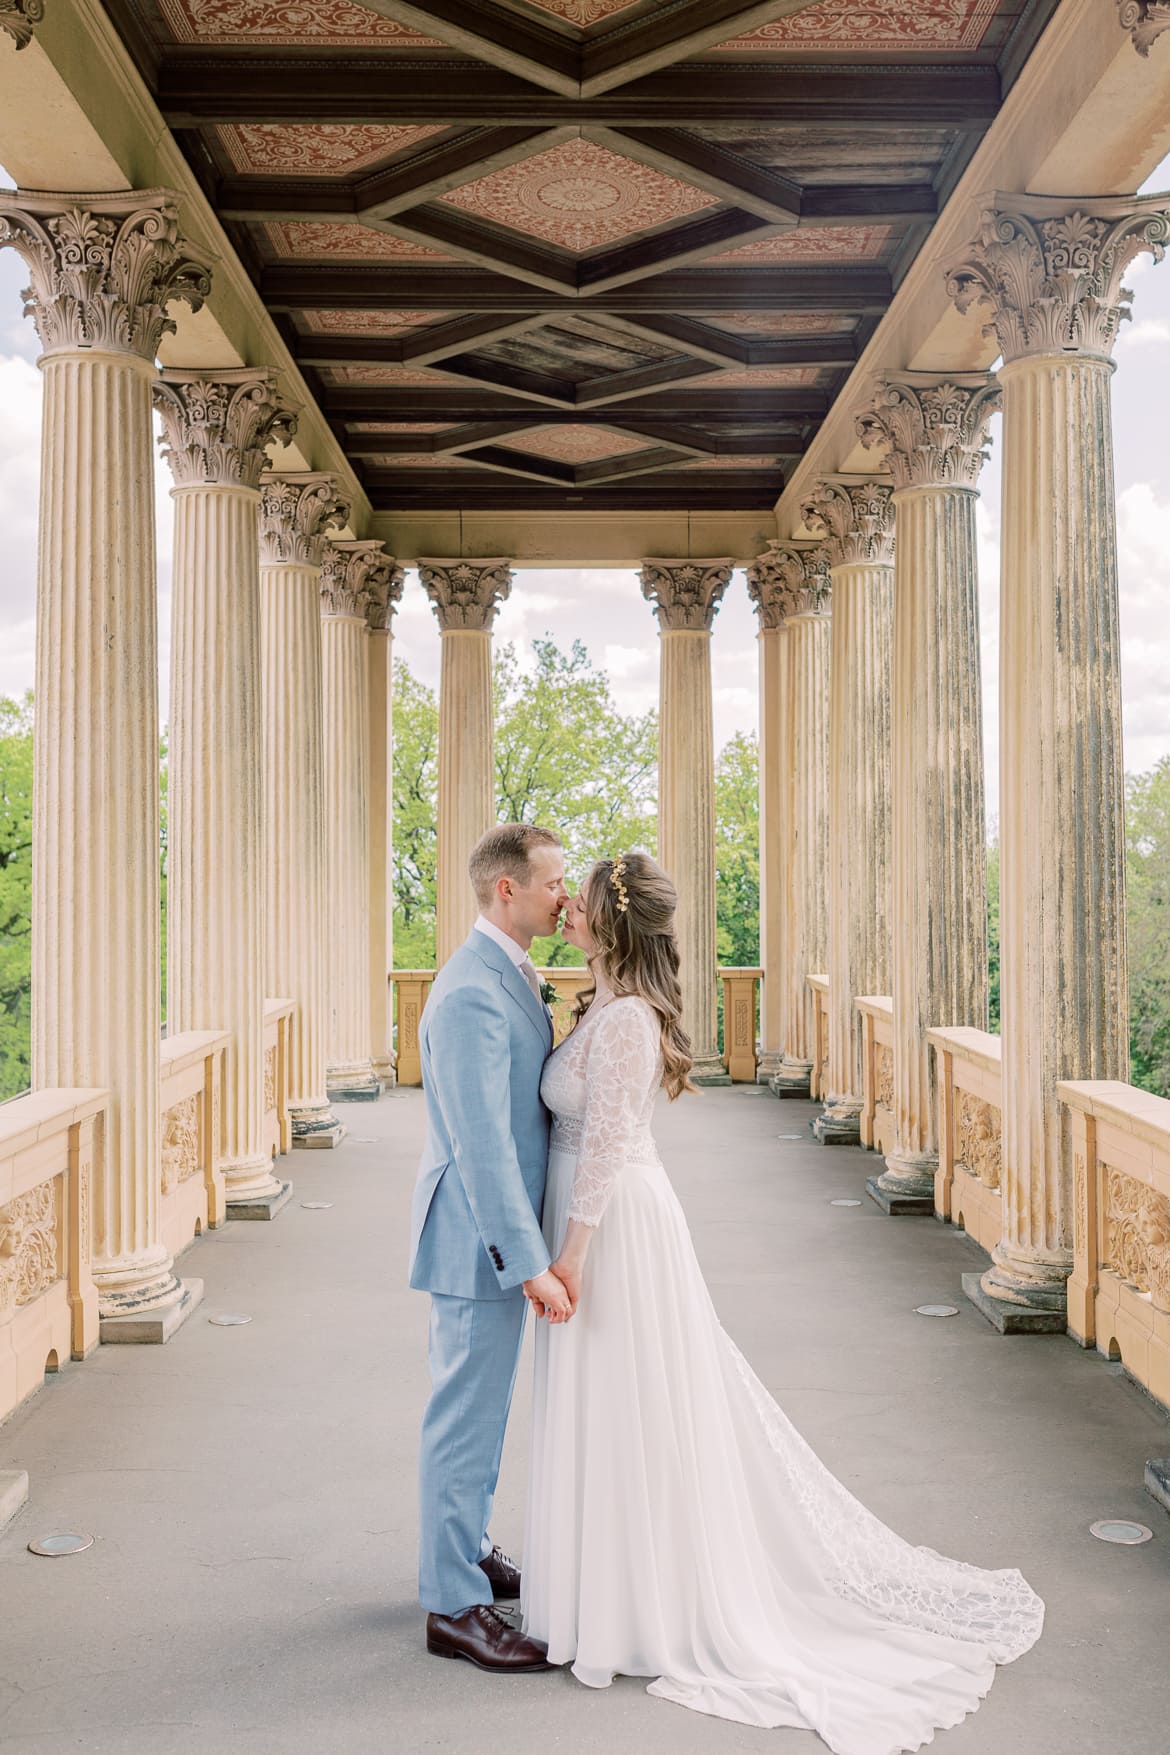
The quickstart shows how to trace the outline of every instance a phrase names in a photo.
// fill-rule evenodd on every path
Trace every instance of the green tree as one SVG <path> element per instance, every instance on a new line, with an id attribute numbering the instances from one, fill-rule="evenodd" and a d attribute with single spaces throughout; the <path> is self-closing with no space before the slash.
<path id="1" fill-rule="evenodd" d="M 1127 777 L 1127 866 L 1131 1082 L 1157 1095 L 1170 1096 L 1170 757 L 1165 757 L 1146 773 Z"/>
<path id="2" fill-rule="evenodd" d="M 1000 851 L 998 837 L 987 847 L 986 862 L 988 928 L 989 1013 L 989 1031 L 998 1034 L 1000 1030 Z"/>
<path id="3" fill-rule="evenodd" d="M 430 968 L 435 961 L 435 922 L 439 716 L 435 694 L 417 680 L 401 659 L 394 664 L 393 729 L 393 815 L 394 960 L 397 968 Z"/>
<path id="4" fill-rule="evenodd" d="M 758 745 L 755 735 L 739 733 L 721 751 L 715 767 L 717 956 L 721 965 L 755 966 L 760 953 L 760 897 Z"/>
<path id="5" fill-rule="evenodd" d="M 0 696 L 0 1101 L 28 1088 L 30 1080 L 30 947 L 32 899 L 32 824 L 33 734 L 32 696 L 30 691 L 20 701 Z"/>

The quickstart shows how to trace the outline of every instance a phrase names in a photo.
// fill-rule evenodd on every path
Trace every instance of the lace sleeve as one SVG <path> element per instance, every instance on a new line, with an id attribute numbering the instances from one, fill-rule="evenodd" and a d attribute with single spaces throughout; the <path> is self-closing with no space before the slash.
<path id="1" fill-rule="evenodd" d="M 657 1022 L 646 1003 L 632 997 L 609 1002 L 605 1016 L 599 1018 L 590 1046 L 586 1078 L 586 1103 L 580 1148 L 568 1216 L 592 1227 L 598 1226 L 660 1078 L 660 1035 Z"/>

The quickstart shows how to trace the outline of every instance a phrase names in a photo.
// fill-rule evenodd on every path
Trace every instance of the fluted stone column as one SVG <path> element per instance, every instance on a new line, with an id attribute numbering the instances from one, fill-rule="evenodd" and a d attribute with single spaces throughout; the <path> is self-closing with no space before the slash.
<path id="1" fill-rule="evenodd" d="M 828 912 L 829 1050 L 826 1102 L 812 1129 L 820 1143 L 859 1143 L 862 1094 L 859 1028 L 853 1002 L 859 996 L 890 992 L 890 683 L 893 587 L 892 482 L 862 475 L 833 475 L 824 477 L 801 510 L 806 526 L 825 541 L 832 579 L 830 678 Z"/>
<path id="2" fill-rule="evenodd" d="M 165 369 L 155 387 L 175 505 L 169 731 L 167 1016 L 169 1033 L 230 1029 L 221 1095 L 222 1165 L 229 1216 L 256 1209 L 266 1218 L 292 1191 L 277 1177 L 264 1139 L 262 741 L 258 548 L 259 483 L 270 442 L 290 438 L 296 423 L 266 371 Z"/>
<path id="3" fill-rule="evenodd" d="M 326 545 L 321 581 L 326 894 L 327 899 L 326 982 L 327 1003 L 326 1070 L 328 1093 L 333 1100 L 377 1100 L 382 1087 L 371 1056 L 369 996 L 371 887 L 370 882 L 370 778 L 369 615 L 371 603 L 380 599 L 383 611 L 394 565 L 378 540 L 335 540 Z"/>
<path id="4" fill-rule="evenodd" d="M 268 997 L 290 997 L 297 1002 L 290 1042 L 290 1111 L 294 1147 L 333 1147 L 344 1134 L 328 1102 L 325 1071 L 327 922 L 320 591 L 320 575 L 328 529 L 342 525 L 350 510 L 334 476 L 316 472 L 264 476 L 262 484 L 260 540 L 262 702 L 264 715 L 265 915 L 265 981 Z"/>
<path id="5" fill-rule="evenodd" d="M 1128 1064 L 1124 811 L 1115 506 L 1110 404 L 1111 350 L 1130 297 L 1121 284 L 1126 267 L 1143 249 L 1161 258 L 1170 223 L 1166 197 L 1073 200 L 999 194 L 983 217 L 979 237 L 949 273 L 948 287 L 960 311 L 985 303 L 1002 355 L 1004 478 L 1001 596 L 1000 783 L 1003 1236 L 986 1275 L 964 1277 L 980 1308 L 1002 1329 L 1065 1328 L 1065 1284 L 1071 1268 L 1073 1172 L 1056 1082 L 1062 1079 L 1126 1079 Z"/>
<path id="6" fill-rule="evenodd" d="M 513 576 L 509 560 L 498 558 L 472 560 L 426 557 L 419 559 L 419 574 L 441 628 L 440 724 L 436 960 L 439 968 L 463 941 L 476 918 L 477 907 L 468 876 L 468 859 L 476 842 L 496 820 L 493 742 L 492 664 L 492 627 L 500 604 L 509 596 Z"/>
<path id="7" fill-rule="evenodd" d="M 748 588 L 759 612 L 761 660 L 761 963 L 765 970 L 760 1077 L 779 1096 L 807 1097 L 813 1060 L 813 1016 L 806 976 L 824 969 L 826 925 L 825 892 L 828 850 L 828 700 L 831 585 L 825 549 L 818 543 L 774 541 L 748 571 Z"/>
<path id="8" fill-rule="evenodd" d="M 984 460 L 988 421 L 1000 405 L 999 387 L 987 373 L 942 376 L 909 371 L 879 380 L 872 407 L 857 420 L 862 443 L 883 453 L 895 486 L 896 536 L 891 733 L 894 1074 L 896 1145 L 868 1190 L 888 1214 L 932 1214 L 938 1158 L 934 1056 L 925 1036 L 929 1027 L 988 1027 L 986 859 L 976 525 L 977 480 Z"/>
<path id="9" fill-rule="evenodd" d="M 159 777 L 157 647 L 151 388 L 168 305 L 181 298 L 197 310 L 210 289 L 207 270 L 179 234 L 177 195 L 153 190 L 100 195 L 0 194 L 0 243 L 16 246 L 31 273 L 28 303 L 42 346 L 44 401 L 36 635 L 36 737 L 33 822 L 32 1061 L 35 1088 L 108 1087 L 112 1100 L 92 1197 L 93 1275 L 99 1289 L 103 1339 L 165 1340 L 196 1298 L 179 1280 L 161 1236 Z"/>
<path id="10" fill-rule="evenodd" d="M 26 47 L 32 36 L 34 29 L 44 18 L 45 0 L 0 0 L 0 29 L 13 39 L 17 50 Z"/>
<path id="11" fill-rule="evenodd" d="M 717 1022 L 716 875 L 711 656 L 711 627 L 735 565 L 729 557 L 699 561 L 647 558 L 641 570 L 642 592 L 655 607 L 660 631 L 659 859 L 677 888 L 684 1026 L 691 1039 L 694 1061 L 693 1077 L 698 1084 L 729 1084 L 718 1049 Z"/>
<path id="12" fill-rule="evenodd" d="M 395 1082 L 395 1063 L 391 1040 L 389 973 L 393 967 L 393 615 L 402 594 L 405 570 L 389 560 L 385 590 L 371 597 L 367 606 L 368 714 L 369 834 L 369 956 L 368 971 L 370 1060 L 382 1086 L 389 1089 Z"/>
<path id="13" fill-rule="evenodd" d="M 1148 57 L 1152 45 L 1160 35 L 1170 29 L 1170 0 L 1118 0 L 1120 26 L 1131 34 L 1135 47 L 1140 55 Z"/>

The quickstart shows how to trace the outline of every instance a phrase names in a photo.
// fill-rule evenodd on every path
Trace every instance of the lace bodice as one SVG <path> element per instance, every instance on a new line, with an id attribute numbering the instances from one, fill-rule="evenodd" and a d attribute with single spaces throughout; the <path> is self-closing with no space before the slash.
<path id="1" fill-rule="evenodd" d="M 554 1116 L 551 1149 L 571 1152 L 578 1156 L 568 1217 L 597 1227 L 625 1165 L 659 1162 L 649 1122 L 663 1073 L 660 1026 L 651 1005 L 635 995 L 595 1004 L 583 1021 L 547 1061 L 542 1081 L 542 1097 Z"/>

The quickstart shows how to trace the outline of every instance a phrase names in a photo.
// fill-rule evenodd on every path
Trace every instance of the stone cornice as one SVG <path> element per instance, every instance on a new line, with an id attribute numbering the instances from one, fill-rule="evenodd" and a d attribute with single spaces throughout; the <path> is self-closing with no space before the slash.
<path id="1" fill-rule="evenodd" d="M 1128 31 L 1139 54 L 1147 58 L 1153 42 L 1164 32 L 1170 29 L 1170 0 L 1118 0 L 1119 10 L 1119 22 L 1122 28 Z"/>
<path id="2" fill-rule="evenodd" d="M 0 28 L 14 39 L 17 50 L 26 47 L 32 36 L 34 28 L 43 20 L 46 0 L 0 0 Z"/>
<path id="3" fill-rule="evenodd" d="M 123 353 L 153 362 L 163 336 L 177 327 L 165 314 L 168 304 L 182 300 L 197 312 L 210 292 L 210 262 L 196 253 L 178 231 L 178 196 L 167 189 L 101 194 L 76 194 L 19 190 L 0 193 L 0 246 L 11 245 L 21 254 L 32 278 L 26 294 L 25 314 L 33 316 L 44 354 L 90 350 Z"/>
<path id="4" fill-rule="evenodd" d="M 1003 402 L 998 384 L 989 372 L 943 375 L 921 372 L 883 375 L 875 382 L 872 405 L 857 417 L 857 433 L 864 447 L 880 451 L 897 490 L 923 486 L 975 487 L 988 451 L 987 424 Z"/>
<path id="5" fill-rule="evenodd" d="M 863 565 L 893 565 L 893 482 L 886 477 L 842 473 L 827 475 L 817 483 L 800 508 L 804 524 L 824 544 L 830 566 Z"/>
<path id="6" fill-rule="evenodd" d="M 178 487 L 212 484 L 259 489 L 261 473 L 268 467 L 267 447 L 274 442 L 286 442 L 295 434 L 298 411 L 283 403 L 271 372 L 249 368 L 193 370 L 169 368 L 162 370 L 154 387 L 154 403 L 164 426 L 160 445 Z"/>
<path id="7" fill-rule="evenodd" d="M 735 563 L 732 556 L 698 560 L 649 557 L 644 562 L 639 575 L 643 594 L 654 606 L 661 631 L 710 631 L 716 613 L 730 580 Z"/>
<path id="8" fill-rule="evenodd" d="M 262 564 L 294 563 L 316 567 L 322 564 L 328 530 L 341 528 L 349 517 L 350 505 L 335 475 L 326 472 L 299 472 L 266 475 L 261 479 L 260 558 Z"/>
<path id="9" fill-rule="evenodd" d="M 418 557 L 420 580 L 429 597 L 442 631 L 490 631 L 500 604 L 510 595 L 513 576 L 510 560 L 499 557 L 471 560 L 456 558 Z"/>
<path id="10" fill-rule="evenodd" d="M 372 628 L 386 628 L 401 595 L 404 571 L 384 550 L 384 544 L 378 539 L 332 539 L 326 543 L 321 576 L 321 612 L 323 617 L 348 617 L 361 620 Z"/>
<path id="11" fill-rule="evenodd" d="M 756 606 L 762 630 L 779 629 L 793 615 L 828 614 L 831 598 L 831 580 L 828 569 L 828 556 L 823 543 L 770 539 L 767 552 L 759 556 L 747 569 L 748 593 Z"/>
<path id="12" fill-rule="evenodd" d="M 947 292 L 962 315 L 979 303 L 989 305 L 992 317 L 984 332 L 995 337 L 1006 364 L 1029 355 L 1078 353 L 1109 358 L 1122 320 L 1129 317 L 1132 294 L 1121 283 L 1127 266 L 1144 251 L 1161 261 L 1170 232 L 1170 209 L 1164 196 L 1073 199 L 996 193 L 984 208 L 978 238 L 947 270 Z"/>

